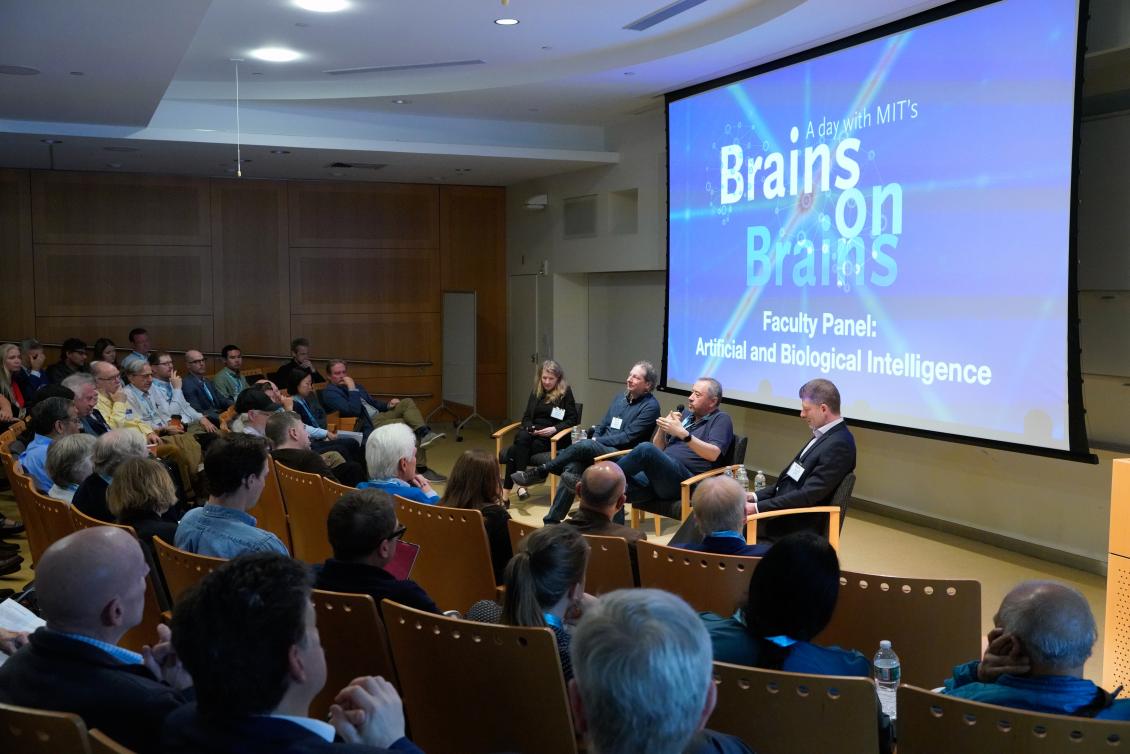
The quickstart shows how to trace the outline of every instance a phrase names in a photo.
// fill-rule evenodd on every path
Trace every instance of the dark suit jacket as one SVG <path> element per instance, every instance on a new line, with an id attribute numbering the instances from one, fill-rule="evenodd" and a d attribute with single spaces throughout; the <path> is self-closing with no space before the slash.
<path id="1" fill-rule="evenodd" d="M 165 728 L 161 751 L 170 754 L 379 754 L 390 751 L 405 754 L 422 754 L 421 750 L 404 737 L 392 744 L 390 750 L 340 742 L 328 742 L 306 728 L 287 720 L 259 716 L 221 721 L 204 720 L 198 714 L 194 703 L 170 715 Z"/>
<path id="2" fill-rule="evenodd" d="M 185 398 L 192 407 L 215 423 L 218 419 L 218 415 L 232 405 L 232 401 L 218 391 L 215 385 L 208 379 L 189 374 L 183 377 L 182 390 Z M 203 383 L 207 383 L 208 389 L 211 393 L 213 400 L 209 400 L 207 392 L 203 388 Z"/>
<path id="3" fill-rule="evenodd" d="M 752 557 L 761 557 L 768 551 L 770 544 L 762 543 L 754 545 L 748 545 L 743 540 L 730 536 L 717 536 L 709 535 L 704 537 L 701 543 L 677 545 L 685 549 L 713 554 L 734 555 Z"/>
<path id="4" fill-rule="evenodd" d="M 315 566 L 315 588 L 330 591 L 371 595 L 379 611 L 383 599 L 387 598 L 393 601 L 413 608 L 438 614 L 440 611 L 434 602 L 420 586 L 410 579 L 399 580 L 382 568 L 360 563 L 349 563 L 330 558 L 324 564 Z"/>
<path id="5" fill-rule="evenodd" d="M 845 423 L 840 423 L 821 437 L 801 459 L 799 451 L 793 462 L 798 462 L 805 468 L 799 479 L 795 481 L 786 474 L 792 462 L 781 473 L 776 484 L 757 493 L 759 512 L 830 504 L 836 489 L 845 477 L 854 470 L 856 462 L 856 449 L 853 436 Z M 827 517 L 816 514 L 769 519 L 759 526 L 759 540 L 775 541 L 790 533 L 805 530 L 825 534 Z"/>
<path id="6" fill-rule="evenodd" d="M 132 750 L 139 752 L 158 752 L 163 721 L 168 714 L 189 701 L 192 695 L 179 692 L 155 678 L 144 666 L 124 664 L 96 647 L 68 638 L 41 627 L 31 636 L 30 643 L 15 654 L 0 669 L 0 701 L 10 704 L 75 713 L 82 717 L 88 728 L 97 728 Z"/>
<path id="7" fill-rule="evenodd" d="M 89 415 L 80 419 L 83 429 L 83 433 L 97 437 L 108 432 L 110 428 L 97 408 Z"/>
<path id="8" fill-rule="evenodd" d="M 329 411 L 338 411 L 342 417 L 353 417 L 358 418 L 354 429 L 364 434 L 367 441 L 367 435 L 373 429 L 372 422 L 367 411 L 364 406 L 367 404 L 382 412 L 388 410 L 388 403 L 372 397 L 363 387 L 357 385 L 355 391 L 350 391 L 344 386 L 329 384 L 323 389 L 321 400 Z"/>
<path id="9" fill-rule="evenodd" d="M 109 510 L 106 498 L 109 484 L 98 474 L 93 473 L 81 483 L 72 500 L 72 505 L 84 514 L 102 521 L 113 523 L 115 519 Z"/>

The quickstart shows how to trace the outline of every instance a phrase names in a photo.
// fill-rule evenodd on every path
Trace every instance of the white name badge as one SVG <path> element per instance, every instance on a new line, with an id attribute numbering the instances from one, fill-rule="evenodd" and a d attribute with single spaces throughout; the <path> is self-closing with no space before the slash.
<path id="1" fill-rule="evenodd" d="M 622 417 L 616 417 L 611 420 L 610 425 L 611 429 L 616 430 L 621 429 L 623 422 Z"/>
<path id="2" fill-rule="evenodd" d="M 563 407 L 558 407 L 551 410 L 551 418 L 558 420 L 564 419 L 565 415 L 565 411 Z"/>
<path id="3" fill-rule="evenodd" d="M 805 468 L 796 462 L 793 462 L 786 473 L 788 477 L 799 483 L 800 477 L 804 474 Z"/>

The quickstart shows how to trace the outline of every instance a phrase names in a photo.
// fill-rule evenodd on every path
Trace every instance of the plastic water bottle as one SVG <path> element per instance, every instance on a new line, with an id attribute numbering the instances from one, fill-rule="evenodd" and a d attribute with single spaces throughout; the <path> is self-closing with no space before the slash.
<path id="1" fill-rule="evenodd" d="M 571 443 L 577 443 L 584 439 L 585 439 L 584 430 L 578 425 L 573 427 L 571 434 Z"/>
<path id="2" fill-rule="evenodd" d="M 873 677 L 877 687 L 879 699 L 883 712 L 893 719 L 896 719 L 896 694 L 901 678 L 901 667 L 899 658 L 893 650 L 889 640 L 882 640 L 873 660 Z"/>
<path id="3" fill-rule="evenodd" d="M 767 481 L 764 472 L 761 470 L 757 470 L 754 479 L 754 492 L 757 492 L 763 489 L 767 486 Z"/>
<path id="4" fill-rule="evenodd" d="M 747 471 L 744 466 L 740 466 L 737 471 L 735 478 L 744 491 L 749 491 L 749 480 Z"/>

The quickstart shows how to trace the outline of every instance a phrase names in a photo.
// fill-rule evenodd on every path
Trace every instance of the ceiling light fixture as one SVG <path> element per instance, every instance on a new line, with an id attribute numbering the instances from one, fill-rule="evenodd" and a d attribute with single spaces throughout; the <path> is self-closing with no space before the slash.
<path id="1" fill-rule="evenodd" d="M 500 18 L 494 20 L 494 24 L 502 26 L 513 26 L 518 24 L 521 22 L 517 19 L 511 18 Z"/>
<path id="2" fill-rule="evenodd" d="M 347 0 L 294 0 L 294 5 L 308 11 L 322 13 L 330 13 L 342 11 L 349 7 Z"/>
<path id="3" fill-rule="evenodd" d="M 257 59 L 269 62 L 276 62 L 280 63 L 291 62 L 301 57 L 300 53 L 286 48 L 276 47 L 264 47 L 250 51 L 250 55 Z"/>
<path id="4" fill-rule="evenodd" d="M 392 104 L 399 105 L 411 104 L 411 100 L 407 100 L 402 98 L 392 100 Z"/>

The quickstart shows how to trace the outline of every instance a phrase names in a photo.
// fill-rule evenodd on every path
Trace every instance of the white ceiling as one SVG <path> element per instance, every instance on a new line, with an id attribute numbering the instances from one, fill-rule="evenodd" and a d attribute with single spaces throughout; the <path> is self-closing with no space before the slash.
<path id="1" fill-rule="evenodd" d="M 622 27 L 669 4 L 671 0 L 512 0 L 505 6 L 498 0 L 351 0 L 347 11 L 330 14 L 308 12 L 285 0 L 0 0 L 0 66 L 25 66 L 40 70 L 39 75 L 0 75 L 0 166 L 226 175 L 235 158 L 235 58 L 240 58 L 240 127 L 245 177 L 449 182 L 506 185 L 536 177 L 616 162 L 619 155 L 606 150 L 603 127 L 662 106 L 662 94 L 942 4 L 937 0 L 710 0 L 640 33 Z M 303 56 L 292 63 L 258 63 L 248 53 L 267 45 L 291 47 Z M 325 70 L 423 65 L 478 60 L 464 65 L 332 75 Z M 387 164 L 374 172 L 325 167 L 335 161 Z M 1092 0 L 1092 12 L 1124 6 L 1121 0 Z M 492 20 L 504 16 L 520 19 L 518 26 L 500 27 Z M 40 140 L 49 137 L 63 141 L 50 148 Z M 138 151 L 105 151 L 128 146 Z"/>

